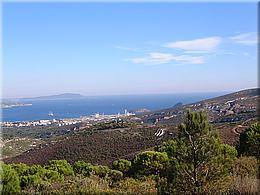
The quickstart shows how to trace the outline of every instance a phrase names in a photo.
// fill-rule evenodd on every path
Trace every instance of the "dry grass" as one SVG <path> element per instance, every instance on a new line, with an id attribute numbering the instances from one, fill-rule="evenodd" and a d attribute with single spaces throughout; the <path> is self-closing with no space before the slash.
<path id="1" fill-rule="evenodd" d="M 260 180 L 255 177 L 256 178 L 245 176 L 247 177 L 234 176 L 233 178 L 232 185 L 230 191 L 231 193 L 238 194 L 260 194 L 259 188 L 260 184 Z"/>

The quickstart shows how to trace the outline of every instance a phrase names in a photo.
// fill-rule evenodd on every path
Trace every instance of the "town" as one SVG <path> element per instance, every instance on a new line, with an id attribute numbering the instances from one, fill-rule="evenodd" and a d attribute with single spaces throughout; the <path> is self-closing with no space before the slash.
<path id="1" fill-rule="evenodd" d="M 121 113 L 108 115 L 97 113 L 93 115 L 87 116 L 82 116 L 78 118 L 72 118 L 58 119 L 52 118 L 54 119 L 46 119 L 30 121 L 7 122 L 0 122 L 1 127 L 26 127 L 45 126 L 56 126 L 60 127 L 63 126 L 74 125 L 82 123 L 91 125 L 92 124 L 98 122 L 109 122 L 109 121 L 121 118 L 125 118 L 131 116 L 135 116 L 135 114 L 127 111 L 126 109 L 125 111 L 122 115 Z"/>

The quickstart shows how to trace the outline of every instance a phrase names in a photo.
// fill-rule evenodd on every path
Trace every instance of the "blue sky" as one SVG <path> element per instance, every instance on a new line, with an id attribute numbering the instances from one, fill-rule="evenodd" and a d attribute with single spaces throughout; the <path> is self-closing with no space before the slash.
<path id="1" fill-rule="evenodd" d="M 79 93 L 86 95 L 139 94 L 227 91 L 233 91 L 257 86 L 257 7 L 256 3 L 100 3 L 3 3 L 3 97 L 28 97 L 68 92 Z"/>

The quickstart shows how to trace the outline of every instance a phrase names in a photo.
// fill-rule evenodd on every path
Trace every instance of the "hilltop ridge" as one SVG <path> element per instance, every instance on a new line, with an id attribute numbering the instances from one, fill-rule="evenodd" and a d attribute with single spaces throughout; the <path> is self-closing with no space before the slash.
<path id="1" fill-rule="evenodd" d="M 80 94 L 74 93 L 61 93 L 63 94 L 52 95 L 46 96 L 42 96 L 31 98 L 24 98 L 22 99 L 38 100 L 52 100 L 67 99 L 74 99 L 83 98 L 84 96 Z"/>

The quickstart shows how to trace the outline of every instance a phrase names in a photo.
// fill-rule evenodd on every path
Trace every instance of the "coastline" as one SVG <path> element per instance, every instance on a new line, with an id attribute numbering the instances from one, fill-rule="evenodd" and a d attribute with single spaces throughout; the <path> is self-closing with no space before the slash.
<path id="1" fill-rule="evenodd" d="M 21 107 L 28 106 L 32 106 L 32 104 L 14 104 L 10 105 L 3 105 L 2 104 L 1 109 L 5 109 L 15 107 Z"/>

